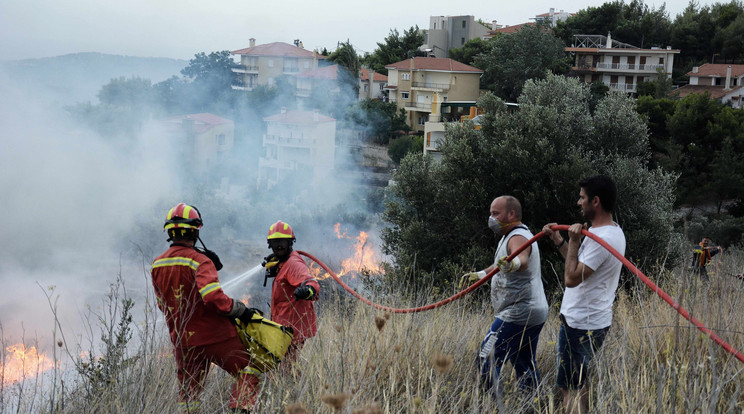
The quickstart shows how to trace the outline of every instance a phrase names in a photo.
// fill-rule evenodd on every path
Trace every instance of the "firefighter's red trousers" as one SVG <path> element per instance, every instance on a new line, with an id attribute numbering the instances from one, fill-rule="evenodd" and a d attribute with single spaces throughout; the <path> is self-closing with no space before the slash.
<path id="1" fill-rule="evenodd" d="M 255 404 L 259 388 L 258 372 L 250 367 L 250 356 L 237 336 L 218 343 L 186 348 L 176 347 L 174 354 L 177 366 L 178 379 L 181 385 L 180 402 L 188 406 L 199 402 L 199 395 L 203 389 L 205 379 L 209 371 L 212 362 L 230 374 L 235 378 L 228 407 L 251 410 Z"/>

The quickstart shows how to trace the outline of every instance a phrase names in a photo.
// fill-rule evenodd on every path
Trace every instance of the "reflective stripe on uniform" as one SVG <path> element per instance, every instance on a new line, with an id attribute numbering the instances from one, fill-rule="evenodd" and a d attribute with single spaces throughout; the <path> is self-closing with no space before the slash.
<path id="1" fill-rule="evenodd" d="M 246 366 L 238 372 L 238 375 L 249 375 L 260 376 L 262 373 L 254 368 L 250 366 Z"/>
<path id="2" fill-rule="evenodd" d="M 157 260 L 152 265 L 153 269 L 155 268 L 173 266 L 186 266 L 196 271 L 200 263 L 192 259 L 185 257 L 172 257 L 170 258 L 165 258 Z"/>
<path id="3" fill-rule="evenodd" d="M 199 291 L 200 294 L 202 298 L 203 298 L 214 291 L 215 291 L 222 288 L 219 282 L 214 282 L 206 285 L 201 289 Z"/>
<path id="4" fill-rule="evenodd" d="M 191 401 L 187 402 L 183 401 L 179 401 L 181 402 L 178 402 L 178 406 L 179 412 L 184 413 L 195 413 L 199 411 L 201 405 L 201 401 Z"/>

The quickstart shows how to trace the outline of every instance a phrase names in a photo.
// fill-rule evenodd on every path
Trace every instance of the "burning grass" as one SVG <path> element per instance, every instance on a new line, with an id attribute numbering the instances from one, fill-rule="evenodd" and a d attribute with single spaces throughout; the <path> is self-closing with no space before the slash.
<path id="1" fill-rule="evenodd" d="M 476 360 L 478 346 L 492 320 L 489 304 L 471 297 L 428 312 L 415 314 L 386 314 L 343 296 L 323 297 L 319 303 L 319 334 L 307 343 L 297 362 L 289 371 L 266 374 L 256 412 L 370 413 L 495 412 L 562 412 L 555 390 L 555 352 L 558 328 L 557 303 L 553 303 L 538 345 L 537 364 L 544 380 L 534 395 L 520 394 L 510 365 L 503 370 L 502 399 L 482 392 L 477 385 Z M 744 365 L 707 338 L 644 286 L 636 292 L 618 294 L 613 324 L 594 373 L 591 401 L 594 412 L 742 412 L 744 408 Z M 162 326 L 155 326 L 151 314 L 137 330 L 138 336 L 131 341 L 126 360 L 112 369 L 110 382 L 102 383 L 96 393 L 86 393 L 80 381 L 60 373 L 52 388 L 36 388 L 26 380 L 24 396 L 3 407 L 17 407 L 19 412 L 76 412 L 145 413 L 176 412 L 177 384 L 169 345 Z M 744 348 L 744 316 L 739 305 L 744 302 L 744 283 L 732 276 L 744 269 L 744 255 L 729 253 L 708 286 L 704 286 L 684 270 L 662 275 L 649 275 L 691 313 L 740 351 Z M 228 400 L 230 378 L 217 368 L 208 377 L 202 413 L 222 413 Z M 394 298 L 374 298 L 377 302 L 400 307 L 416 306 L 430 301 L 430 292 L 422 292 L 418 300 L 403 304 Z M 7 401 L 23 383 L 3 386 L 2 401 Z M 57 338 L 49 342 L 54 349 Z M 63 346 L 70 346 L 68 337 Z"/>

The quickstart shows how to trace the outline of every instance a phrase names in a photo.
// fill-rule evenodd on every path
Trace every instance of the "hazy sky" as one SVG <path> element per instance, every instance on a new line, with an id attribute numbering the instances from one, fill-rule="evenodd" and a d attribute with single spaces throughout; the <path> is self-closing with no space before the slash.
<path id="1" fill-rule="evenodd" d="M 401 31 L 414 25 L 427 29 L 430 15 L 472 15 L 485 21 L 497 20 L 501 24 L 509 25 L 522 23 L 539 14 L 548 12 L 550 8 L 572 12 L 603 4 L 604 0 L 569 0 L 560 2 L 547 0 L 455 2 L 450 0 L 404 1 L 398 0 L 356 1 L 344 0 L 298 1 L 294 0 L 257 2 L 253 0 L 140 0 L 118 1 L 82 0 L 0 0 L 0 60 L 46 57 L 78 52 L 97 52 L 135 56 L 147 56 L 189 59 L 196 53 L 248 47 L 250 37 L 256 38 L 258 44 L 280 41 L 291 43 L 293 39 L 301 39 L 306 49 L 323 48 L 334 49 L 338 41 L 349 41 L 361 52 L 371 52 L 393 27 Z M 688 0 L 649 0 L 645 3 L 656 9 L 666 3 L 666 8 L 672 19 L 684 10 Z M 713 0 L 700 0 L 699 5 L 712 4 Z"/>

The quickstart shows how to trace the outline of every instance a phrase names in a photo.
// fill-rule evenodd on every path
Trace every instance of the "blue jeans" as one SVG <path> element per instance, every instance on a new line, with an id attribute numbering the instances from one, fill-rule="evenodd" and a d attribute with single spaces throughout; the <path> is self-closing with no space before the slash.
<path id="1" fill-rule="evenodd" d="M 588 373 L 590 362 L 603 343 L 605 339 L 610 327 L 600 329 L 590 330 L 575 329 L 568 326 L 561 314 L 561 324 L 558 341 L 557 362 L 557 372 L 556 385 L 561 388 L 566 389 L 579 389 L 583 387 Z"/>
<path id="2" fill-rule="evenodd" d="M 503 321 L 497 318 L 486 335 L 480 347 L 479 359 L 480 381 L 482 386 L 486 389 L 492 389 L 493 385 L 498 382 L 501 368 L 507 360 L 511 362 L 516 372 L 520 389 L 527 391 L 533 391 L 540 382 L 540 375 L 536 365 L 535 355 L 540 332 L 544 324 L 535 325 L 529 327 Z"/>

